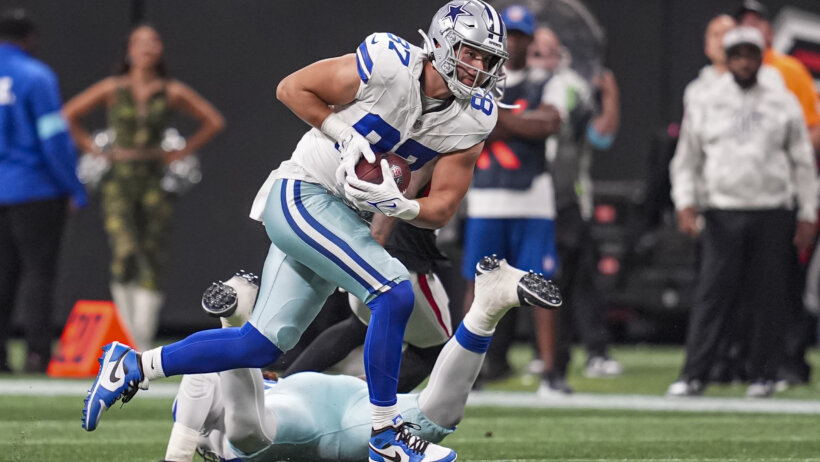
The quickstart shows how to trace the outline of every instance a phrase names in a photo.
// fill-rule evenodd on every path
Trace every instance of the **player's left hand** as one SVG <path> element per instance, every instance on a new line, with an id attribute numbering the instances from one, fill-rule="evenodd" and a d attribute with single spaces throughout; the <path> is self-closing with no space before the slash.
<path id="1" fill-rule="evenodd" d="M 369 142 L 363 137 L 351 126 L 349 129 L 344 132 L 338 143 L 341 156 L 341 162 L 336 172 L 336 176 L 337 182 L 343 182 L 345 177 L 351 175 L 355 177 L 355 166 L 363 156 L 366 161 L 372 164 L 376 161 L 376 157 L 372 150 Z"/>
<path id="2" fill-rule="evenodd" d="M 383 181 L 379 185 L 358 179 L 355 174 L 346 176 L 344 185 L 346 196 L 358 208 L 363 211 L 369 211 L 381 213 L 387 216 L 394 217 L 404 220 L 411 220 L 417 217 L 421 208 L 417 201 L 405 198 L 394 181 L 387 159 L 382 159 L 380 163 Z"/>

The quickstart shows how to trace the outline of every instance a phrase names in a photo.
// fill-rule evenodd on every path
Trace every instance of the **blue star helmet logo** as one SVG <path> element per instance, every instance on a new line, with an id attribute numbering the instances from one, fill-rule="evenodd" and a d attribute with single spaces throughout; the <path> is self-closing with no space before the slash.
<path id="1" fill-rule="evenodd" d="M 445 16 L 450 18 L 455 24 L 457 17 L 463 14 L 473 16 L 470 12 L 464 10 L 463 8 L 464 4 L 460 5 L 449 5 L 449 9 L 447 14 Z"/>

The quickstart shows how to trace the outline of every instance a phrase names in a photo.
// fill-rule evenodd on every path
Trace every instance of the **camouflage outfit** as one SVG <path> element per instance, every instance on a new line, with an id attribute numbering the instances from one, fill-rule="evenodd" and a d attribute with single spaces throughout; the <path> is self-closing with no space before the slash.
<path id="1" fill-rule="evenodd" d="M 167 259 L 167 245 L 173 208 L 173 195 L 163 190 L 160 183 L 164 173 L 164 167 L 160 145 L 169 117 L 168 100 L 164 88 L 154 94 L 143 104 L 136 103 L 128 86 L 122 86 L 117 90 L 115 102 L 108 111 L 109 126 L 115 131 L 113 165 L 103 180 L 101 186 L 104 226 L 109 238 L 112 256 L 111 270 L 113 282 L 135 282 L 146 289 L 157 290 L 159 273 Z M 117 157 L 122 153 L 128 153 L 126 160 Z"/>

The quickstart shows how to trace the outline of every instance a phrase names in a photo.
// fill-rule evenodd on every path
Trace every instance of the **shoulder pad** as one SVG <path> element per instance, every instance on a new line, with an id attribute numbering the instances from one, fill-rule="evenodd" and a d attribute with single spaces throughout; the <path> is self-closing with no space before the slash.
<path id="1" fill-rule="evenodd" d="M 464 101 L 467 103 L 465 111 L 476 124 L 477 131 L 489 134 L 495 126 L 498 118 L 498 100 L 491 94 L 488 93 L 482 96 L 475 95 L 471 97 L 469 101 Z"/>
<path id="2" fill-rule="evenodd" d="M 412 59 L 417 54 L 419 49 L 400 37 L 390 33 L 372 33 L 361 43 L 356 51 L 356 58 L 358 73 L 363 83 L 367 84 L 372 80 L 390 81 L 397 75 L 404 73 L 410 68 Z"/>

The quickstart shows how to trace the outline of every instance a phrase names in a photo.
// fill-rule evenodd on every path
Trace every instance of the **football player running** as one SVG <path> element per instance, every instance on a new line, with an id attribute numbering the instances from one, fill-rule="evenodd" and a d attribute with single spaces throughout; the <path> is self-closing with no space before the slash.
<path id="1" fill-rule="evenodd" d="M 392 448 L 368 447 L 367 438 L 371 423 L 367 401 L 367 385 L 357 378 L 341 375 L 334 376 L 311 372 L 298 373 L 278 381 L 264 380 L 260 369 L 239 369 L 219 373 L 184 375 L 174 405 L 174 422 L 164 461 L 191 461 L 196 451 L 206 460 L 239 460 L 256 461 L 293 460 L 364 460 L 369 451 L 369 460 L 422 460 L 426 441 L 438 442 L 451 433 L 462 419 L 467 398 L 480 369 L 495 326 L 508 310 L 519 305 L 553 308 L 561 303 L 557 288 L 541 276 L 523 272 L 494 257 L 484 257 L 476 267 L 476 295 L 472 308 L 438 357 L 428 385 L 421 393 L 398 395 L 398 406 L 403 416 L 418 423 L 400 436 L 416 451 L 405 459 Z M 230 316 L 222 318 L 223 327 L 240 326 L 248 319 L 258 289 L 251 278 L 239 276 L 209 289 L 203 298 L 203 306 L 208 313 L 222 312 Z"/>
<path id="2" fill-rule="evenodd" d="M 264 367 L 292 348 L 331 292 L 339 285 L 365 302 L 372 311 L 364 351 L 372 424 L 371 445 L 405 460 L 450 461 L 457 456 L 448 449 L 406 438 L 407 427 L 398 410 L 396 392 L 404 329 L 414 302 L 407 270 L 370 236 L 369 228 L 347 203 L 361 210 L 396 217 L 422 227 L 440 228 L 452 217 L 468 188 L 474 166 L 485 139 L 497 121 L 496 102 L 491 95 L 506 57 L 506 30 L 496 10 L 480 0 L 458 0 L 447 3 L 434 16 L 422 49 L 388 32 L 369 35 L 352 54 L 316 62 L 286 77 L 277 87 L 277 97 L 312 128 L 303 136 L 291 157 L 269 176 L 253 204 L 251 216 L 262 221 L 272 242 L 263 270 L 260 293 L 251 320 L 240 328 L 200 331 L 178 342 L 140 353 L 116 342 L 104 348 L 99 374 L 85 401 L 82 422 L 86 431 L 95 429 L 103 412 L 121 398 L 125 403 L 154 379 L 175 375 Z M 393 152 L 404 158 L 415 172 L 407 194 L 414 198 L 419 185 L 432 181 L 429 196 L 415 200 L 405 198 L 391 180 L 374 185 L 355 178 L 355 166 L 362 157 L 373 163 L 374 152 Z"/>

